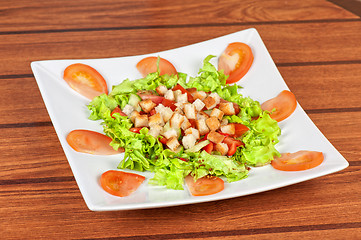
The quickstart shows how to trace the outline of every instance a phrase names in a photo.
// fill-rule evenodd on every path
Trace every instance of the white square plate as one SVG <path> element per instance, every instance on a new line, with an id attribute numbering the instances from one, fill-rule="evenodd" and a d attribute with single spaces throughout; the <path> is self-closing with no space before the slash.
<path id="1" fill-rule="evenodd" d="M 280 123 L 282 134 L 276 148 L 281 152 L 294 152 L 300 150 L 307 150 L 322 151 L 325 157 L 324 162 L 320 165 L 310 170 L 294 172 L 286 172 L 275 170 L 270 165 L 252 169 L 247 179 L 231 183 L 226 183 L 223 191 L 214 195 L 199 197 L 194 197 L 186 190 L 170 190 L 163 187 L 149 185 L 148 180 L 152 177 L 152 173 L 148 172 L 137 173 L 146 176 L 146 180 L 137 191 L 130 196 L 122 198 L 113 196 L 103 191 L 99 183 L 99 179 L 102 173 L 111 169 L 116 169 L 118 164 L 123 159 L 123 154 L 108 156 L 97 156 L 76 152 L 66 143 L 66 137 L 69 132 L 75 129 L 85 129 L 102 132 L 102 128 L 98 121 L 92 121 L 88 119 L 90 113 L 86 106 L 90 101 L 73 90 L 62 79 L 63 70 L 69 65 L 78 62 L 90 65 L 99 71 L 106 80 L 109 88 L 127 78 L 133 80 L 141 77 L 135 66 L 138 61 L 147 56 L 160 56 L 172 62 L 178 71 L 186 73 L 191 76 L 196 76 L 203 60 L 209 54 L 220 56 L 229 43 L 238 41 L 246 43 L 251 47 L 254 54 L 254 61 L 249 71 L 239 83 L 244 88 L 239 91 L 245 96 L 249 96 L 261 103 L 276 96 L 280 92 L 288 88 L 276 67 L 256 29 L 248 29 L 207 41 L 163 52 L 144 55 L 116 58 L 100 59 L 58 60 L 32 62 L 31 66 L 49 114 L 83 197 L 90 210 L 100 211 L 139 209 L 171 206 L 196 203 L 238 197 L 278 188 L 308 180 L 338 171 L 347 167 L 348 163 L 317 128 L 299 105 L 291 116 Z M 213 58 L 211 62 L 216 65 L 217 58 Z"/>

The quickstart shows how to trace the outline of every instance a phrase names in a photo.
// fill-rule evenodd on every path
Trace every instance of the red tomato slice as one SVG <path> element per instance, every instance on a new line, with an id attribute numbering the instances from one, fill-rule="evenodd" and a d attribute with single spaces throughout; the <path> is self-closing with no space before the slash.
<path id="1" fill-rule="evenodd" d="M 147 57 L 138 62 L 136 66 L 138 70 L 142 75 L 144 77 L 145 77 L 150 73 L 157 72 L 157 64 L 158 58 L 156 57 Z M 160 74 L 161 75 L 167 74 L 170 75 L 176 75 L 177 71 L 173 65 L 167 60 L 162 58 L 160 58 L 159 66 Z"/>
<path id="2" fill-rule="evenodd" d="M 224 75 L 229 75 L 229 77 L 226 81 L 227 85 L 228 84 L 234 83 L 238 81 L 247 73 L 251 66 L 253 62 L 254 57 L 251 48 L 247 44 L 239 42 L 236 42 L 229 44 L 225 50 L 219 58 L 218 65 L 218 70 L 224 69 Z"/>
<path id="3" fill-rule="evenodd" d="M 73 130 L 68 134 L 66 139 L 68 143 L 75 151 L 97 155 L 109 155 L 118 154 L 125 151 L 123 149 L 118 149 L 118 151 L 115 150 L 109 145 L 112 140 L 111 138 L 107 136 L 97 132 L 86 130 Z"/>
<path id="4" fill-rule="evenodd" d="M 285 153 L 281 154 L 281 157 L 277 158 L 274 159 L 271 163 L 272 166 L 276 169 L 284 171 L 297 171 L 309 169 L 313 168 L 319 165 L 323 162 L 324 158 L 323 154 L 322 152 L 312 151 L 308 151 L 302 150 L 304 151 L 300 151 L 293 153 Z"/>
<path id="5" fill-rule="evenodd" d="M 108 91 L 106 82 L 102 76 L 98 71 L 91 67 L 87 65 L 79 63 L 77 63 L 69 66 L 65 69 L 64 73 L 63 78 L 68 84 L 72 88 L 87 98 L 92 99 L 97 96 L 103 93 L 108 94 Z"/>
<path id="6" fill-rule="evenodd" d="M 149 99 L 155 103 L 155 104 L 159 104 L 162 103 L 162 102 L 164 98 L 164 97 L 156 95 L 146 94 L 138 93 L 138 95 L 142 100 L 146 100 Z"/>
<path id="7" fill-rule="evenodd" d="M 249 130 L 250 129 L 246 126 L 242 124 L 238 123 L 234 123 L 235 129 L 235 137 L 239 137 L 243 135 L 243 134 Z"/>
<path id="8" fill-rule="evenodd" d="M 119 113 L 121 117 L 122 116 L 128 116 L 123 112 L 122 111 L 119 107 L 118 105 L 116 108 L 115 107 L 111 113 L 111 115 L 112 117 L 114 113 Z"/>
<path id="9" fill-rule="evenodd" d="M 107 192 L 113 195 L 121 197 L 129 196 L 132 193 L 138 189 L 138 188 L 142 183 L 145 179 L 145 177 L 137 174 L 119 171 L 111 170 L 109 170 L 101 175 L 100 182 L 103 189 Z"/>
<path id="10" fill-rule="evenodd" d="M 202 196 L 214 194 L 219 192 L 223 190 L 224 188 L 224 181 L 221 179 L 217 177 L 213 176 L 206 176 L 201 178 L 194 181 L 194 179 L 192 176 L 188 175 L 185 179 L 185 181 L 191 194 L 194 196 Z"/>
<path id="11" fill-rule="evenodd" d="M 280 93 L 274 98 L 270 99 L 263 103 L 261 105 L 262 110 L 266 110 L 270 112 L 271 114 L 270 113 L 271 118 L 279 122 L 285 119 L 291 115 L 294 111 L 296 109 L 297 103 L 296 99 L 293 93 L 287 90 L 285 90 Z M 272 110 L 275 109 L 274 113 Z"/>

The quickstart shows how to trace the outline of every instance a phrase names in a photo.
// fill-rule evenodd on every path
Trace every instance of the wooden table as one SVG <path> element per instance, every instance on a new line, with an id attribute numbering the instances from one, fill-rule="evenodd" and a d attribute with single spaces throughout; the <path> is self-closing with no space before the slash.
<path id="1" fill-rule="evenodd" d="M 1 110 L 0 127 L 0 239 L 105 239 L 117 237 L 121 239 L 309 239 L 361 239 L 361 100 L 361 36 L 360 3 L 353 2 L 349 11 L 330 1 L 276 1 L 226 0 L 222 1 L 190 0 L 176 2 L 155 0 L 148 1 L 130 0 L 118 2 L 109 0 L 49 1 L 25 0 L 21 1 L 3 0 L 0 4 L 0 106 Z M 350 166 L 346 169 L 333 174 L 279 189 L 248 196 L 214 202 L 155 209 L 107 212 L 91 212 L 85 205 L 49 117 L 30 67 L 30 62 L 38 60 L 82 58 L 103 58 L 136 55 L 160 51 L 188 45 L 252 27 L 257 29 L 287 84 L 309 116 L 329 140 L 349 162 Z"/>

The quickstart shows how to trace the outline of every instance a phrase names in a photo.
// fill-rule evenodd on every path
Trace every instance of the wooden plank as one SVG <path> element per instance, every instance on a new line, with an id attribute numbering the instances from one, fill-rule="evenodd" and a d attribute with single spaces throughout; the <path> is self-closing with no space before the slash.
<path id="1" fill-rule="evenodd" d="M 246 23 L 292 21 L 303 21 L 333 19 L 355 19 L 359 17 L 328 1 L 314 1 L 310 0 L 300 1 L 258 1 L 246 0 L 241 2 L 236 0 L 211 2 L 205 0 L 195 1 L 163 1 L 159 0 L 148 3 L 140 0 L 115 2 L 110 0 L 100 1 L 93 0 L 89 1 L 84 0 L 67 2 L 61 1 L 34 1 L 30 0 L 20 1 L 5 0 L 0 2 L 0 28 L 2 32 L 13 31 L 37 31 L 63 29 L 112 28 L 122 28 L 179 25 L 200 25 L 238 23 Z"/>
<path id="2" fill-rule="evenodd" d="M 3 35 L 0 39 L 0 50 L 3 54 L 0 60 L 0 69 L 1 75 L 12 75 L 31 74 L 30 62 L 38 60 L 59 59 L 100 58 L 136 55 L 161 51 L 183 46 L 207 40 L 227 34 L 246 29 L 253 26 L 246 26 L 188 28 L 147 29 L 102 31 L 78 32 L 12 35 Z M 342 23 L 337 22 L 327 23 L 276 24 L 256 26 L 276 64 L 288 64 L 316 62 L 360 61 L 361 46 L 358 42 L 361 38 L 361 31 L 357 31 L 361 26 L 361 21 L 356 22 Z M 342 43 L 342 52 L 338 49 Z M 213 50 L 209 49 L 210 55 Z"/>

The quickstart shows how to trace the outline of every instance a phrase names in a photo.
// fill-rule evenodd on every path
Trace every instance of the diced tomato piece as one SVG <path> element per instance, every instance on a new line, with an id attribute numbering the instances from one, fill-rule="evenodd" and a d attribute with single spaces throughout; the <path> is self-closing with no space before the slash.
<path id="1" fill-rule="evenodd" d="M 141 97 L 142 100 L 146 100 L 149 99 L 153 102 L 158 105 L 158 104 L 162 103 L 162 102 L 164 99 L 164 97 L 156 95 L 148 94 L 138 93 L 138 96 Z"/>
<path id="2" fill-rule="evenodd" d="M 227 154 L 228 156 L 232 156 L 236 151 L 238 146 L 244 146 L 244 143 L 242 141 L 234 139 L 234 138 L 228 136 L 223 140 L 224 141 L 222 142 L 227 144 L 229 149 Z"/>
<path id="3" fill-rule="evenodd" d="M 190 160 L 183 158 L 178 158 L 183 161 L 188 162 Z"/>
<path id="4" fill-rule="evenodd" d="M 166 144 L 168 140 L 166 140 L 168 139 L 164 137 L 160 137 L 159 140 L 162 144 Z"/>
<path id="5" fill-rule="evenodd" d="M 132 127 L 134 128 L 130 128 L 129 131 L 136 133 L 139 133 L 142 128 L 140 127 Z"/>
<path id="6" fill-rule="evenodd" d="M 175 104 L 175 101 L 174 101 L 164 98 L 161 103 L 166 107 L 172 108 L 170 109 L 173 111 L 175 111 L 177 107 Z"/>
<path id="7" fill-rule="evenodd" d="M 154 115 L 155 113 L 156 115 L 156 110 L 154 109 L 152 109 L 149 113 L 150 116 Z"/>
<path id="8" fill-rule="evenodd" d="M 111 115 L 112 117 L 114 113 L 118 113 L 122 116 L 127 116 L 119 107 L 118 105 L 116 108 L 115 107 L 111 113 Z"/>
<path id="9" fill-rule="evenodd" d="M 211 154 L 214 148 L 214 145 L 211 141 L 209 144 L 204 147 L 203 146 L 203 151 L 204 149 L 207 153 Z"/>
<path id="10" fill-rule="evenodd" d="M 249 130 L 250 129 L 246 126 L 242 124 L 238 123 L 234 123 L 235 129 L 235 137 L 239 137 L 243 135 L 243 134 Z"/>
<path id="11" fill-rule="evenodd" d="M 196 128 L 196 120 L 194 119 L 188 119 L 190 123 L 192 128 Z"/>
<path id="12" fill-rule="evenodd" d="M 174 86 L 172 90 L 174 91 L 179 90 L 183 93 L 182 94 L 186 93 L 187 94 L 188 102 L 193 103 L 194 101 L 194 99 L 191 93 L 180 85 L 181 84 L 176 84 L 178 85 Z"/>

